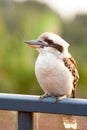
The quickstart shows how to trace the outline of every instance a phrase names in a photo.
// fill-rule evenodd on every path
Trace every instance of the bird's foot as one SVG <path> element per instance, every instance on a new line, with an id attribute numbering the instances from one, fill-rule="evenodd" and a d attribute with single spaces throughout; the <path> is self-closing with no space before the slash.
<path id="1" fill-rule="evenodd" d="M 55 101 L 56 103 L 59 99 L 60 100 L 67 98 L 67 96 L 66 95 L 62 95 L 60 96 L 54 96 L 56 97 L 56 101 Z"/>
<path id="2" fill-rule="evenodd" d="M 45 95 L 40 96 L 40 99 L 43 99 L 49 97 L 51 96 L 47 93 L 43 94 Z"/>
<path id="3" fill-rule="evenodd" d="M 59 96 L 52 96 L 56 98 L 55 104 L 58 100 L 61 100 L 67 98 L 67 95 L 63 95 Z M 41 100 L 48 97 L 53 97 L 47 93 L 43 94 L 45 95 L 40 96 L 40 98 Z"/>

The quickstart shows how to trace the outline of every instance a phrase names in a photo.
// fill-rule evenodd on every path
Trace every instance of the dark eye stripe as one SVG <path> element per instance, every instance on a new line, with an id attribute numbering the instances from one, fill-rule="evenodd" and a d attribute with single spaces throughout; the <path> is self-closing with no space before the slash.
<path id="1" fill-rule="evenodd" d="M 47 45 L 52 45 L 53 43 L 53 41 L 48 39 L 43 40 L 49 44 Z"/>
<path id="2" fill-rule="evenodd" d="M 47 42 L 49 46 L 54 48 L 58 50 L 58 51 L 62 53 L 63 51 L 63 47 L 62 46 L 55 43 L 52 42 L 54 41 L 47 39 L 45 39 L 45 42 Z"/>
<path id="3" fill-rule="evenodd" d="M 58 51 L 62 53 L 63 51 L 63 47 L 60 45 L 54 44 L 54 46 L 53 47 L 58 50 Z"/>

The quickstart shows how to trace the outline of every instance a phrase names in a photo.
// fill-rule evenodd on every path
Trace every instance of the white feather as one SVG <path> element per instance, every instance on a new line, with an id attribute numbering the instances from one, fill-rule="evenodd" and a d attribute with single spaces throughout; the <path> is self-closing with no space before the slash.
<path id="1" fill-rule="evenodd" d="M 58 57 L 53 54 L 49 52 L 47 52 L 45 51 L 44 53 L 40 53 L 37 59 L 35 66 L 35 70 L 36 76 L 40 85 L 41 85 L 42 89 L 50 95 L 65 95 L 70 96 L 72 91 L 73 85 L 73 77 L 71 73 L 68 69 L 64 64 L 62 59 L 56 58 Z"/>

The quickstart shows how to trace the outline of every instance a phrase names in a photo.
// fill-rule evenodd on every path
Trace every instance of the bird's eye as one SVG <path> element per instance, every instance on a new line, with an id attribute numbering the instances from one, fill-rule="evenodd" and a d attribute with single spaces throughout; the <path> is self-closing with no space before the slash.
<path id="1" fill-rule="evenodd" d="M 63 52 L 63 47 L 62 46 L 55 43 L 50 39 L 45 39 L 45 42 L 47 42 L 49 47 L 52 47 L 56 49 L 61 53 Z"/>
<path id="2" fill-rule="evenodd" d="M 49 46 L 53 44 L 53 41 L 49 39 L 45 39 L 45 42 L 47 42 Z"/>
<path id="3" fill-rule="evenodd" d="M 48 44 L 51 44 L 52 46 L 53 42 L 52 40 L 48 40 Z"/>

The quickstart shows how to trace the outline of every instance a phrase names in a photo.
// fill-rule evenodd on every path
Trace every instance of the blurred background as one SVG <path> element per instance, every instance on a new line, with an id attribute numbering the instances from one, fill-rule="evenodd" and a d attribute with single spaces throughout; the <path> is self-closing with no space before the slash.
<path id="1" fill-rule="evenodd" d="M 78 69 L 80 77 L 77 90 L 77 96 L 81 98 L 87 98 L 87 1 L 85 0 L 53 0 L 20 0 L 0 0 L 0 92 L 3 93 L 9 93 L 30 94 L 43 94 L 43 92 L 40 87 L 36 79 L 34 71 L 34 66 L 36 58 L 38 54 L 39 53 L 35 50 L 25 45 L 23 42 L 30 39 L 35 39 L 42 33 L 48 31 L 58 34 L 68 42 L 70 43 L 70 47 L 69 50 L 72 55 L 76 60 L 78 65 Z"/>

